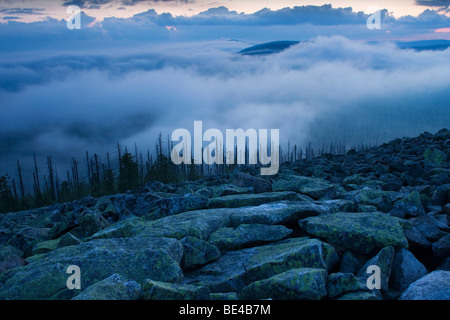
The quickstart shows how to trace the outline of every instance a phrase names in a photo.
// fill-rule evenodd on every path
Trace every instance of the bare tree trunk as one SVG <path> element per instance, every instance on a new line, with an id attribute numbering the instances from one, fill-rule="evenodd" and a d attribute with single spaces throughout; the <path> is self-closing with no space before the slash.
<path id="1" fill-rule="evenodd" d="M 22 197 L 23 199 L 24 195 L 24 187 L 23 182 L 21 169 L 20 165 L 19 160 L 17 160 L 18 172 L 19 175 L 20 189 Z"/>
<path id="2" fill-rule="evenodd" d="M 38 193 L 39 195 L 40 193 L 40 183 L 39 179 L 38 168 L 36 159 L 36 155 L 34 153 L 34 161 L 35 167 L 36 181 L 36 185 Z"/>

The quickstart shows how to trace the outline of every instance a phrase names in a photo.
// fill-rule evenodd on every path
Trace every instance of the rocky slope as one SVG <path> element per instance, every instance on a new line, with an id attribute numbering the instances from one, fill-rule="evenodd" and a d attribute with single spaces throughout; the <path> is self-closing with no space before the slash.
<path id="1" fill-rule="evenodd" d="M 0 215 L 0 299 L 309 299 L 340 299 L 344 300 L 389 299 L 450 299 L 450 238 L 448 222 L 450 211 L 450 131 L 442 130 L 435 134 L 425 133 L 416 138 L 398 139 L 363 152 L 352 151 L 340 156 L 327 155 L 311 160 L 284 164 L 277 176 L 260 178 L 257 168 L 245 168 L 228 175 L 213 176 L 197 181 L 171 185 L 154 182 L 139 190 L 96 199 L 89 197 L 81 200 L 28 211 Z M 68 265 L 78 265 L 81 271 L 81 290 L 67 289 Z M 368 289 L 368 267 L 376 265 L 380 271 L 380 289 Z"/>

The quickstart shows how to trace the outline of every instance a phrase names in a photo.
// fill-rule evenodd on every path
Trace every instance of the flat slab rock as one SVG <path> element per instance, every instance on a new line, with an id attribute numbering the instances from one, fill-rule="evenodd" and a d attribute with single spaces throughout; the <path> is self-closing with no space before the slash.
<path id="1" fill-rule="evenodd" d="M 138 217 L 120 221 L 109 227 L 91 236 L 91 239 L 106 238 L 129 237 L 137 235 L 141 236 L 172 237 L 179 239 L 189 236 L 197 237 L 198 239 L 207 240 L 213 232 L 221 228 L 232 227 L 237 227 L 242 224 L 263 224 L 270 225 L 295 223 L 300 219 L 321 214 L 326 214 L 340 211 L 353 210 L 354 204 L 352 201 L 340 200 L 333 200 L 316 202 L 304 201 L 280 201 L 264 204 L 257 206 L 251 206 L 236 208 L 219 208 L 200 210 L 185 212 L 151 221 L 146 221 Z"/>
<path id="2" fill-rule="evenodd" d="M 327 295 L 326 282 L 327 284 L 327 271 L 323 269 L 305 268 L 300 268 L 287 271 L 269 278 L 254 282 L 244 288 L 239 294 L 239 298 L 243 300 L 269 299 L 284 300 L 319 300 Z"/>
<path id="3" fill-rule="evenodd" d="M 246 286 L 255 281 L 261 280 L 295 268 L 315 268 L 329 270 L 337 263 L 338 257 L 333 247 L 319 240 L 304 237 L 284 240 L 273 244 L 230 252 L 222 256 L 217 260 L 199 269 L 189 273 L 185 273 L 183 283 L 209 287 L 212 292 L 239 292 Z"/>
<path id="4" fill-rule="evenodd" d="M 308 196 L 314 199 L 332 199 L 335 197 L 337 189 L 338 189 L 336 185 L 332 184 L 327 181 L 321 179 L 309 177 L 300 176 L 296 175 L 284 175 L 279 179 L 273 182 L 272 187 L 273 191 L 294 191 Z"/>
<path id="5" fill-rule="evenodd" d="M 308 200 L 297 193 L 288 191 L 286 192 L 271 192 L 255 194 L 247 194 L 229 195 L 210 199 L 208 203 L 208 208 L 235 208 L 247 206 L 256 206 L 267 203 L 285 200 L 295 201 L 302 200 Z"/>
<path id="6" fill-rule="evenodd" d="M 310 217 L 299 221 L 300 227 L 311 235 L 324 239 L 329 243 L 338 246 L 343 249 L 367 254 L 379 249 L 389 246 L 401 248 L 408 248 L 408 242 L 404 235 L 403 230 L 397 219 L 382 213 L 376 212 L 366 212 L 360 213 L 342 212 L 333 214 Z"/>
<path id="7" fill-rule="evenodd" d="M 275 242 L 284 238 L 291 234 L 292 230 L 280 225 L 247 224 L 243 224 L 235 228 L 222 228 L 212 233 L 208 241 L 210 243 L 218 247 L 222 251 L 231 251 L 247 247 L 259 245 L 266 243 Z"/>
<path id="8" fill-rule="evenodd" d="M 31 299 L 35 300 L 48 299 L 70 299 L 77 293 L 72 290 L 67 289 L 67 280 L 69 276 L 66 272 L 69 265 L 75 265 L 80 268 L 82 289 L 103 280 L 116 273 L 140 283 L 148 278 L 168 282 L 178 282 L 182 277 L 182 271 L 179 265 L 183 253 L 182 244 L 175 239 L 163 238 L 137 238 L 126 239 L 109 239 L 95 240 L 78 245 L 61 248 L 43 255 L 33 257 L 27 266 L 8 270 L 0 275 L 0 299 L 25 300 Z"/>

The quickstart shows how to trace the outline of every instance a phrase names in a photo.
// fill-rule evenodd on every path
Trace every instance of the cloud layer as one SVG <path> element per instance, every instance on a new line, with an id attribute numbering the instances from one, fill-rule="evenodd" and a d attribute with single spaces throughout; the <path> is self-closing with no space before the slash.
<path id="1" fill-rule="evenodd" d="M 0 40 L 8 45 L 0 47 L 0 52 L 43 49 L 52 50 L 121 47 L 151 42 L 170 42 L 227 39 L 243 39 L 258 42 L 286 39 L 293 40 L 305 40 L 321 36 L 341 35 L 351 39 L 383 40 L 424 37 L 435 37 L 435 30 L 450 26 L 450 17 L 435 10 L 426 10 L 416 17 L 410 16 L 395 18 L 385 10 L 381 10 L 381 30 L 369 30 L 365 25 L 370 15 L 360 12 L 356 12 L 351 8 L 333 8 L 330 4 L 321 6 L 301 6 L 277 10 L 263 9 L 250 15 L 231 11 L 224 7 L 211 8 L 194 16 L 174 16 L 169 13 L 158 13 L 152 9 L 129 18 L 121 18 L 111 17 L 99 22 L 83 13 L 81 17 L 82 30 L 68 30 L 65 21 L 48 18 L 44 21 L 29 23 L 16 22 L 13 13 L 17 10 L 40 15 L 40 10 L 29 8 L 20 8 L 5 9 L 7 23 L 0 23 Z M 93 2 L 81 1 L 78 5 L 97 5 Z"/>
<path id="2" fill-rule="evenodd" d="M 129 18 L 107 18 L 100 23 L 83 13 L 81 30 L 68 30 L 64 21 L 49 18 L 42 22 L 24 23 L 14 21 L 15 10 L 7 11 L 9 22 L 0 25 L 0 42 L 8 45 L 0 47 L 0 96 L 2 115 L 0 119 L 0 148 L 7 151 L 0 154 L 0 173 L 15 172 L 16 159 L 21 160 L 24 168 L 31 168 L 32 156 L 35 152 L 41 165 L 50 154 L 58 168 L 65 169 L 73 157 L 82 158 L 86 150 L 104 155 L 113 150 L 117 141 L 132 148 L 135 142 L 143 152 L 154 149 L 155 138 L 158 131 L 168 134 L 181 127 L 191 130 L 194 120 L 203 120 L 205 128 L 278 128 L 283 145 L 289 140 L 303 147 L 309 142 L 317 146 L 341 142 L 349 146 L 364 143 L 378 143 L 401 136 L 414 135 L 424 131 L 435 131 L 448 125 L 450 98 L 450 51 L 424 51 L 402 50 L 388 42 L 368 41 L 428 35 L 436 29 L 449 27 L 450 19 L 439 11 L 425 10 L 420 16 L 395 18 L 382 11 L 382 30 L 368 30 L 366 26 L 367 15 L 348 8 L 335 8 L 326 5 L 289 8 L 274 10 L 265 9 L 252 14 L 242 14 L 223 7 L 213 8 L 191 17 L 178 17 L 149 10 Z M 244 56 L 236 53 L 253 44 L 274 40 L 302 40 L 298 44 L 281 53 L 267 56 Z M 106 3 L 107 0 L 66 2 L 90 7 Z M 40 14 L 39 10 L 24 10 L 29 14 Z"/>
<path id="3" fill-rule="evenodd" d="M 450 117 L 450 50 L 417 52 L 410 50 L 401 50 L 390 44 L 373 45 L 352 41 L 342 37 L 321 37 L 301 43 L 279 54 L 267 56 L 243 56 L 235 53 L 248 45 L 241 42 L 225 41 L 172 44 L 108 53 L 75 53 L 56 56 L 42 53 L 32 58 L 18 56 L 1 61 L 0 98 L 3 107 L 0 121 L 1 149 L 9 151 L 0 155 L 1 168 L 6 168 L 16 160 L 30 158 L 35 151 L 40 159 L 52 154 L 55 163 L 62 165 L 68 163 L 72 156 L 81 157 L 86 150 L 102 154 L 113 150 L 117 140 L 132 147 L 136 142 L 144 152 L 149 148 L 153 150 L 156 134 L 160 130 L 167 134 L 180 127 L 192 130 L 193 120 L 203 120 L 205 128 L 279 128 L 282 143 L 287 143 L 288 139 L 304 147 L 309 141 L 316 145 L 343 142 L 349 145 L 364 143 L 378 143 L 400 136 L 417 134 L 426 130 L 435 131 L 447 125 Z"/>

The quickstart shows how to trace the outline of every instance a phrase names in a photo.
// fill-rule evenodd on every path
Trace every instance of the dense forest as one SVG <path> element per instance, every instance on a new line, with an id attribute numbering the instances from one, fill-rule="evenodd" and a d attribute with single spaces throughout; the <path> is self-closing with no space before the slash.
<path id="1" fill-rule="evenodd" d="M 146 155 L 138 152 L 138 148 L 135 144 L 133 152 L 129 151 L 127 146 L 123 147 L 117 142 L 114 164 L 108 152 L 102 161 L 97 153 L 92 154 L 86 153 L 83 161 L 79 161 L 73 156 L 72 165 L 62 176 L 57 171 L 50 155 L 47 159 L 47 170 L 43 175 L 39 170 L 35 155 L 32 175 L 32 190 L 25 190 L 23 172 L 19 159 L 17 162 L 17 178 L 11 178 L 7 173 L 0 177 L 0 213 L 12 212 L 47 206 L 55 203 L 73 201 L 89 195 L 97 197 L 134 190 L 144 185 L 150 181 L 160 181 L 164 183 L 175 183 L 186 180 L 196 180 L 211 174 L 231 172 L 235 169 L 236 165 L 205 165 L 174 165 L 170 159 L 170 153 L 174 145 L 167 135 L 167 144 L 164 143 L 163 135 L 159 132 L 155 146 L 155 153 L 151 153 L 149 149 Z M 304 149 L 290 143 L 284 148 L 280 148 L 280 164 L 291 161 L 306 160 L 326 154 L 344 154 L 348 150 L 344 144 L 338 144 L 313 148 L 309 143 Z M 353 149 L 362 150 L 371 147 L 366 145 L 359 145 Z"/>

